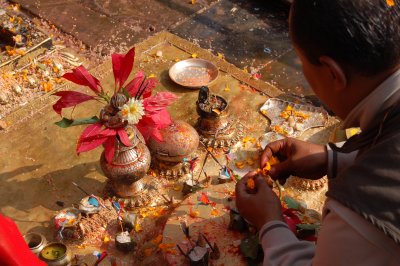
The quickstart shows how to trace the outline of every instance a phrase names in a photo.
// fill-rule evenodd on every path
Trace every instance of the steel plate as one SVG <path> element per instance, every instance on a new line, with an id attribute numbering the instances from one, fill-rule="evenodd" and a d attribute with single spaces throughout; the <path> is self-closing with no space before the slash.
<path id="1" fill-rule="evenodd" d="M 176 83 L 182 86 L 195 89 L 204 86 L 208 86 L 212 84 L 217 78 L 219 74 L 218 68 L 214 64 L 209 61 L 202 59 L 188 59 L 175 63 L 169 70 L 169 75 L 172 80 Z"/>

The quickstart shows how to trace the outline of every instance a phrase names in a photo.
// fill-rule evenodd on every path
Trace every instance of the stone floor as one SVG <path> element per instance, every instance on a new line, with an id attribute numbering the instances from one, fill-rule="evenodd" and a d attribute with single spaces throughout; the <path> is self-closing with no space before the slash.
<path id="1" fill-rule="evenodd" d="M 277 86 L 283 91 L 293 94 L 305 96 L 313 95 L 301 72 L 301 67 L 290 43 L 287 24 L 288 12 L 288 5 L 278 0 L 267 1 L 255 0 L 196 0 L 193 5 L 190 0 L 112 0 L 68 0 L 64 1 L 42 0 L 12 0 L 21 5 L 24 10 L 49 22 L 68 34 L 78 39 L 92 49 L 104 55 L 109 54 L 116 50 L 124 50 L 145 39 L 163 30 L 167 30 L 179 36 L 189 40 L 215 53 L 222 53 L 228 61 L 250 72 L 256 72 L 261 74 L 261 79 Z"/>

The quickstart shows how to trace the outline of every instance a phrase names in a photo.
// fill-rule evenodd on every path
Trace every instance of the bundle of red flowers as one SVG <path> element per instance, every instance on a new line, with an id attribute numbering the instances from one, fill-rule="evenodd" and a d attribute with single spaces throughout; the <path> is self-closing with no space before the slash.
<path id="1" fill-rule="evenodd" d="M 90 124 L 82 133 L 77 143 L 76 150 L 77 154 L 94 149 L 102 144 L 105 149 L 105 155 L 108 162 L 111 162 L 115 151 L 115 142 L 117 138 L 126 146 L 131 145 L 127 132 L 125 128 L 129 125 L 135 125 L 145 139 L 154 138 L 159 141 L 162 141 L 160 130 L 170 125 L 172 121 L 166 108 L 178 98 L 173 94 L 169 92 L 159 92 L 152 96 L 152 90 L 156 86 L 157 82 L 155 78 L 146 78 L 144 71 L 139 71 L 133 79 L 125 85 L 133 67 L 135 54 L 135 48 L 133 48 L 125 54 L 112 54 L 112 60 L 113 70 L 115 81 L 115 85 L 112 97 L 104 89 L 101 85 L 98 79 L 93 76 L 82 66 L 75 68 L 72 73 L 67 73 L 63 75 L 64 78 L 76 84 L 89 87 L 93 91 L 95 95 L 90 95 L 76 91 L 61 91 L 53 94 L 61 98 L 53 105 L 54 111 L 61 115 L 63 108 L 74 107 L 81 103 L 92 100 L 96 100 L 106 104 L 100 113 L 100 117 L 94 116 L 90 118 L 80 119 L 70 119 L 64 118 L 55 124 L 61 127 L 67 127 L 86 124 Z"/>

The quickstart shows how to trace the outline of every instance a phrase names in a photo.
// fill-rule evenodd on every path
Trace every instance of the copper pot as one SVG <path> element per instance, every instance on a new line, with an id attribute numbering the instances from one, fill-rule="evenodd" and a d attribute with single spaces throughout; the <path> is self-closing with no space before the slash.
<path id="1" fill-rule="evenodd" d="M 100 163 L 102 170 L 107 178 L 111 180 L 113 190 L 119 197 L 128 197 L 133 196 L 143 188 L 143 184 L 138 181 L 145 176 L 150 167 L 151 159 L 150 153 L 140 132 L 135 127 L 129 126 L 126 128 L 132 145 L 128 147 L 117 139 L 115 146 L 115 153 L 112 162 L 108 163 L 105 158 L 105 153 L 103 152 L 101 156 Z"/>
<path id="2" fill-rule="evenodd" d="M 184 158 L 188 157 L 197 150 L 199 143 L 199 136 L 196 130 L 192 126 L 187 123 L 183 121 L 178 120 L 172 122 L 171 125 L 161 130 L 161 134 L 163 138 L 163 141 L 158 141 L 150 139 L 148 144 L 151 151 L 155 158 L 161 161 L 166 162 L 176 162 L 174 163 L 182 162 Z"/>

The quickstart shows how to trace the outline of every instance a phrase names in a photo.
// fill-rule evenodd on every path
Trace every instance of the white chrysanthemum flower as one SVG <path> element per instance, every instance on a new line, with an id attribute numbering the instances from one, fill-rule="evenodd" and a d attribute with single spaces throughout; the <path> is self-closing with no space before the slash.
<path id="1" fill-rule="evenodd" d="M 123 121 L 128 121 L 128 123 L 133 125 L 138 123 L 139 121 L 145 113 L 143 104 L 141 100 L 137 100 L 133 98 L 131 98 L 127 103 L 123 105 L 119 113 L 121 116 Z"/>

